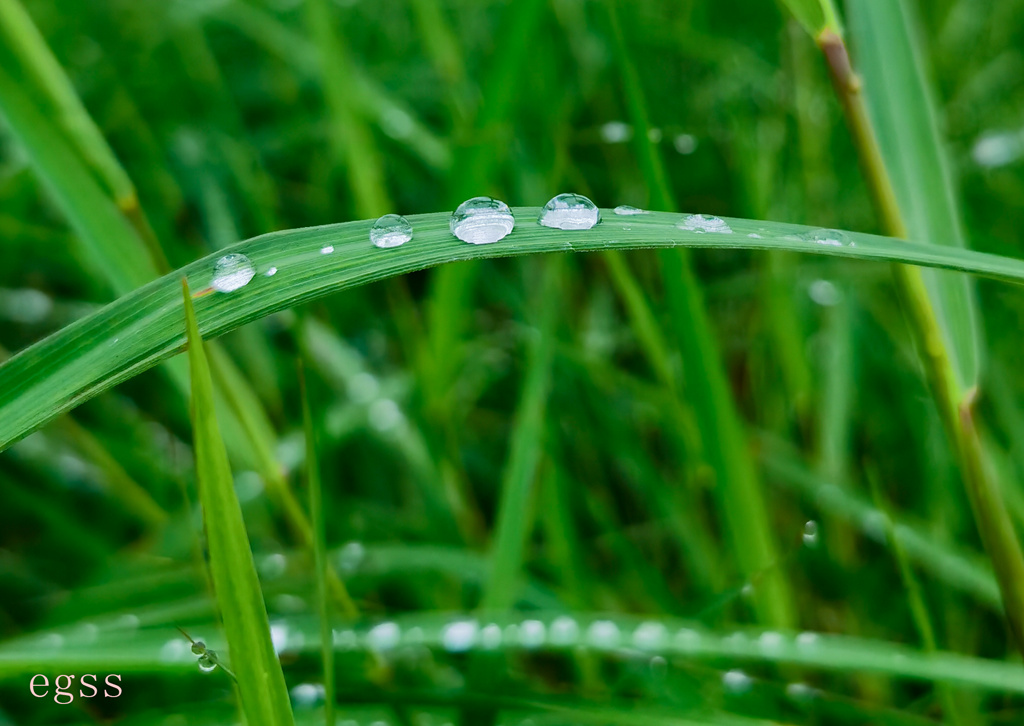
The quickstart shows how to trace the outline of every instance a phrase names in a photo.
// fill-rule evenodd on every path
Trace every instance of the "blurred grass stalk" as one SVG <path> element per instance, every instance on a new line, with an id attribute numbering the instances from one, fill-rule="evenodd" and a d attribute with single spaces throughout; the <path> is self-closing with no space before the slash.
<path id="1" fill-rule="evenodd" d="M 903 0 L 851 2 L 851 10 L 867 43 L 875 40 L 874 58 L 865 53 L 867 63 L 875 63 L 877 85 L 893 63 L 901 63 L 910 98 L 888 96 L 878 89 L 874 119 L 865 97 L 863 80 L 854 69 L 832 0 L 819 0 L 817 12 L 809 0 L 785 0 L 788 7 L 814 38 L 823 55 L 858 154 L 865 181 L 885 234 L 903 239 L 920 237 L 922 242 L 940 242 L 943 235 L 962 244 L 955 214 L 942 209 L 953 221 L 944 229 L 928 225 L 928 210 L 916 209 L 916 229 L 909 229 L 890 170 L 908 162 L 894 157 L 900 152 L 931 156 L 940 187 L 941 198 L 931 204 L 952 204 L 950 181 L 941 160 L 941 151 L 926 145 L 938 143 L 926 92 L 914 85 L 921 78 L 918 64 Z M 970 295 L 947 280 L 934 280 L 930 291 L 921 268 L 894 265 L 899 294 L 907 311 L 928 382 L 948 436 L 952 443 L 983 544 L 992 561 L 1003 600 L 1005 616 L 1017 648 L 1024 654 L 1024 555 L 977 431 L 974 405 L 978 396 L 978 333 Z M 887 150 L 880 144 L 877 123 L 898 124 L 906 103 L 918 103 L 926 128 L 910 129 L 925 139 L 908 152 L 900 148 L 899 129 L 887 128 L 892 142 Z M 902 169 L 904 185 L 936 183 L 936 179 L 920 180 L 921 168 Z M 883 46 L 878 44 L 878 37 L 866 38 L 883 27 L 899 33 Z M 914 190 L 904 190 L 904 208 L 915 198 Z"/>
<path id="2" fill-rule="evenodd" d="M 715 473 L 713 492 L 725 522 L 732 550 L 748 583 L 755 585 L 753 601 L 760 622 L 782 628 L 796 627 L 796 615 L 789 586 L 779 566 L 777 547 L 762 489 L 739 411 L 735 404 L 707 314 L 699 282 L 693 273 L 688 250 L 668 250 L 658 253 L 663 282 L 672 315 L 675 338 L 682 360 L 685 401 L 693 408 L 700 432 L 702 457 Z M 642 86 L 624 39 L 618 15 L 617 0 L 608 0 L 606 6 L 628 111 L 632 123 L 639 162 L 653 207 L 665 211 L 677 211 L 661 156 L 650 138 L 650 126 Z M 656 370 L 664 369 L 663 353 L 651 358 Z"/>
<path id="3" fill-rule="evenodd" d="M 219 611 L 222 617 L 232 665 L 236 676 L 240 703 L 249 725 L 290 726 L 294 721 L 282 668 L 273 647 L 268 617 L 239 502 L 236 495 L 226 449 L 219 430 L 214 409 L 213 381 L 198 328 L 187 282 L 183 278 L 182 285 L 192 387 L 191 406 L 197 481 L 209 558 L 209 566 Z"/>

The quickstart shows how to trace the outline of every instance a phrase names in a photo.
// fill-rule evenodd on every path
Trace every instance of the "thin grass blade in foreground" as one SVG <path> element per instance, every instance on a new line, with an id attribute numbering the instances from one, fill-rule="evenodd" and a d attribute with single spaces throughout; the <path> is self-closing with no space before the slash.
<path id="1" fill-rule="evenodd" d="M 185 338 L 181 330 L 180 278 L 187 277 L 193 289 L 209 292 L 195 298 L 199 331 L 208 338 L 226 333 L 246 323 L 333 292 L 444 263 L 547 252 L 688 247 L 795 251 L 866 260 L 908 263 L 963 271 L 1024 284 L 1024 261 L 949 247 L 918 245 L 862 233 L 845 232 L 846 245 L 825 244 L 807 236 L 813 229 L 799 225 L 726 218 L 732 234 L 707 234 L 679 228 L 680 215 L 656 212 L 623 218 L 604 209 L 604 221 L 592 229 L 568 233 L 534 224 L 539 208 L 513 208 L 520 225 L 507 237 L 490 245 L 467 245 L 450 234 L 447 212 L 410 216 L 416 238 L 401 247 L 381 251 L 368 240 L 372 220 L 277 232 L 240 243 L 142 287 L 15 355 L 0 367 L 0 450 L 62 413 L 184 349 Z M 257 273 L 249 284 L 231 293 L 214 293 L 211 288 L 215 262 L 225 252 L 247 255 Z"/>
<path id="2" fill-rule="evenodd" d="M 236 675 L 242 709 L 250 725 L 262 724 L 288 726 L 294 723 L 281 665 L 273 649 L 268 618 L 239 503 L 236 496 L 226 452 L 217 424 L 213 400 L 213 384 L 195 317 L 187 282 L 183 280 L 182 285 L 193 392 L 192 399 L 193 432 L 198 486 L 209 556 L 209 567 L 227 639 L 231 663 Z"/>
<path id="3" fill-rule="evenodd" d="M 299 365 L 300 392 L 302 404 L 306 451 L 306 473 L 309 492 L 310 515 L 313 532 L 313 557 L 315 573 L 316 593 L 319 611 L 322 665 L 325 694 L 325 721 L 328 726 L 335 724 L 335 669 L 332 632 L 330 621 L 330 599 L 328 591 L 328 567 L 326 559 L 325 512 L 317 452 L 317 445 L 304 370 L 301 361 Z"/>

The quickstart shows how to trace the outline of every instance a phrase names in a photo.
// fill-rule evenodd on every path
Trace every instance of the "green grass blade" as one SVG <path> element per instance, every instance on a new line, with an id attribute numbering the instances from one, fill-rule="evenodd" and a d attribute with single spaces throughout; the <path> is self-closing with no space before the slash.
<path id="1" fill-rule="evenodd" d="M 542 652 L 575 652 L 583 643 L 589 653 L 623 659 L 632 658 L 645 662 L 658 655 L 674 661 L 716 664 L 765 664 L 788 665 L 840 674 L 871 673 L 898 679 L 938 683 L 995 694 L 1024 694 L 1024 684 L 1019 663 L 961 655 L 945 651 L 929 654 L 904 645 L 873 639 L 818 633 L 750 629 L 711 631 L 692 621 L 674 618 L 578 612 L 571 615 L 579 630 L 575 638 L 552 644 L 549 639 L 537 647 L 525 645 L 515 638 L 503 640 L 499 651 L 484 649 L 478 631 L 472 642 L 473 652 L 537 653 Z M 180 658 L 161 657 L 161 649 L 175 630 L 170 628 L 117 631 L 117 637 L 107 637 L 98 642 L 85 642 L 81 634 L 63 630 L 64 643 L 61 648 L 40 647 L 42 632 L 0 643 L 0 679 L 22 678 L 40 671 L 85 672 L 101 667 L 125 673 L 196 673 L 194 657 L 186 653 Z M 462 613 L 413 613 L 391 619 L 415 646 L 442 650 L 445 630 L 454 621 L 482 627 L 491 623 L 501 627 L 524 622 L 523 614 L 495 615 L 482 620 L 467 618 Z M 310 619 L 281 619 L 291 632 L 302 634 L 302 645 L 295 646 L 295 652 L 315 654 L 320 648 L 317 624 Z M 354 638 L 347 638 L 348 630 L 337 630 L 347 645 L 379 653 L 369 632 L 372 622 L 351 632 Z M 566 613 L 539 610 L 524 616 L 548 632 L 554 619 Z M 611 623 L 617 636 L 600 640 L 586 637 L 593 622 Z"/>
<path id="2" fill-rule="evenodd" d="M 504 472 L 492 556 L 492 572 L 480 606 L 482 610 L 504 610 L 513 607 L 519 587 L 524 550 L 534 522 L 533 511 L 538 467 L 543 448 L 545 405 L 548 396 L 555 343 L 555 327 L 561 299 L 559 283 L 564 260 L 556 257 L 545 261 L 545 268 L 539 292 L 541 298 L 538 328 L 531 338 L 522 397 L 516 412 L 510 442 L 509 456 Z"/>
<path id="3" fill-rule="evenodd" d="M 669 303 L 676 341 L 682 356 L 686 400 L 692 405 L 701 433 L 701 454 L 715 473 L 715 492 L 735 558 L 744 577 L 760 583 L 753 598 L 761 622 L 782 627 L 792 626 L 795 618 L 792 597 L 787 583 L 778 566 L 777 549 L 761 485 L 750 454 L 743 423 L 725 372 L 725 366 L 708 316 L 701 286 L 694 272 L 687 250 L 661 252 L 660 257 L 663 283 Z M 615 4 L 608 4 L 609 18 L 630 116 L 635 128 L 634 139 L 640 164 L 652 202 L 656 207 L 673 210 L 675 206 L 660 151 L 650 138 L 650 125 L 643 90 L 624 38 Z"/>
<path id="4" fill-rule="evenodd" d="M 339 25 L 326 0 L 309 0 L 306 4 L 307 26 L 317 48 L 321 83 L 331 119 L 330 136 L 336 157 L 343 161 L 355 202 L 354 207 L 359 217 L 380 216 L 392 207 L 386 189 L 381 159 L 373 135 L 353 101 L 351 61 Z"/>
<path id="5" fill-rule="evenodd" d="M 917 31 L 907 0 L 854 0 L 848 3 L 856 63 L 864 81 L 864 92 L 880 148 L 910 241 L 966 247 L 951 171 L 938 129 L 934 100 L 923 67 L 923 57 L 915 37 Z M 977 384 L 981 365 L 981 332 L 971 280 L 944 273 L 927 271 L 924 275 L 930 298 L 940 324 L 961 392 Z"/>
<path id="6" fill-rule="evenodd" d="M 82 242 L 90 263 L 100 272 L 118 296 L 124 294 L 157 277 L 157 268 L 134 231 L 96 179 L 52 122 L 37 109 L 30 98 L 9 73 L 4 64 L 0 64 L 0 110 L 14 134 L 25 147 L 29 160 L 48 191 L 64 213 L 70 225 Z"/>
<path id="7" fill-rule="evenodd" d="M 328 566 L 326 558 L 326 523 L 322 484 L 319 471 L 318 449 L 304 371 L 300 362 L 299 372 L 306 451 L 306 474 L 309 493 L 309 502 L 313 532 L 313 560 L 320 625 L 321 653 L 325 694 L 325 721 L 328 726 L 335 724 L 334 712 L 335 706 L 335 670 L 330 603 L 328 588 Z"/>
<path id="8" fill-rule="evenodd" d="M 187 282 L 183 281 L 182 286 L 193 393 L 192 398 L 193 433 L 199 495 L 209 556 L 209 567 L 227 639 L 232 667 L 236 675 L 241 706 L 249 724 L 288 725 L 294 721 L 282 670 L 271 640 L 269 622 L 226 452 L 217 424 L 213 400 L 213 384 L 197 323 Z"/>
<path id="9" fill-rule="evenodd" d="M 271 233 L 234 245 L 226 251 L 248 255 L 258 273 L 249 285 L 231 294 L 213 293 L 210 289 L 215 261 L 223 252 L 203 258 L 122 298 L 23 351 L 0 366 L 0 451 L 53 418 L 100 392 L 143 371 L 183 350 L 185 341 L 177 322 L 181 315 L 177 284 L 184 275 L 195 290 L 210 292 L 196 299 L 200 330 L 207 337 L 217 336 L 264 316 L 340 290 L 449 262 L 557 251 L 691 247 L 730 249 L 786 250 L 866 260 L 893 261 L 965 271 L 1007 281 L 1024 282 L 1024 261 L 949 247 L 907 244 L 901 241 L 860 233 L 846 233 L 850 243 L 843 246 L 825 245 L 799 237 L 810 229 L 798 225 L 727 218 L 733 234 L 702 234 L 677 228 L 680 215 L 656 212 L 638 217 L 619 217 L 604 209 L 604 222 L 590 230 L 568 233 L 534 224 L 539 208 L 514 208 L 521 226 L 497 244 L 469 246 L 450 235 L 447 212 L 409 216 L 417 237 L 411 242 L 392 250 L 375 249 L 367 239 L 372 220 Z M 278 270 L 272 278 L 264 274 L 272 265 Z M 334 248 L 331 254 L 321 253 L 326 244 Z"/>

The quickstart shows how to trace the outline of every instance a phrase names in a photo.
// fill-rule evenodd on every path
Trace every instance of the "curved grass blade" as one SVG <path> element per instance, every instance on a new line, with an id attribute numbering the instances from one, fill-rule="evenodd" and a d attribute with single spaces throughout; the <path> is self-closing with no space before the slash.
<path id="1" fill-rule="evenodd" d="M 183 275 L 198 293 L 195 302 L 200 332 L 207 338 L 223 334 L 249 322 L 333 292 L 444 263 L 545 252 L 687 247 L 797 251 L 858 259 L 897 262 L 964 271 L 1006 281 L 1024 282 L 1024 261 L 955 248 L 919 245 L 862 233 L 846 233 L 848 243 L 837 247 L 800 237 L 811 230 L 799 225 L 727 219 L 733 234 L 705 234 L 678 228 L 679 215 L 656 212 L 638 217 L 618 217 L 606 209 L 605 221 L 591 230 L 568 233 L 523 222 L 537 217 L 539 208 L 515 208 L 522 225 L 498 243 L 480 246 L 464 244 L 449 233 L 447 212 L 410 216 L 416 231 L 416 241 L 385 252 L 372 246 L 368 238 L 372 220 L 271 233 L 232 246 L 225 251 L 247 255 L 258 273 L 248 285 L 232 293 L 214 293 L 210 287 L 217 255 L 208 256 L 133 292 L 17 354 L 0 367 L 0 449 L 101 392 L 184 350 L 185 338 L 180 328 L 181 304 L 177 283 Z M 278 271 L 272 277 L 265 274 L 272 266 Z"/>
<path id="2" fill-rule="evenodd" d="M 235 673 L 242 709 L 249 724 L 278 724 L 286 726 L 294 723 L 283 673 L 272 643 L 268 618 L 239 503 L 236 494 L 225 447 L 218 428 L 214 407 L 212 378 L 199 332 L 187 282 L 182 280 L 182 286 L 192 384 L 193 433 L 198 487 L 209 557 L 209 567 Z"/>
<path id="3" fill-rule="evenodd" d="M 980 658 L 942 651 L 931 654 L 899 644 L 880 640 L 822 633 L 748 629 L 711 631 L 689 620 L 584 612 L 565 613 L 538 611 L 527 614 L 530 636 L 502 637 L 499 650 L 508 653 L 578 652 L 582 648 L 591 654 L 646 661 L 659 655 L 668 659 L 731 666 L 739 662 L 787 665 L 841 674 L 872 673 L 893 678 L 938 683 L 993 693 L 1024 694 L 1024 684 L 1019 663 Z M 72 672 L 103 668 L 128 673 L 195 672 L 195 659 L 187 649 L 172 654 L 162 650 L 169 639 L 181 639 L 173 628 L 124 631 L 96 643 L 68 632 L 59 648 L 40 646 L 47 642 L 45 633 L 36 633 L 0 645 L 0 679 L 16 679 L 39 671 Z M 486 648 L 481 629 L 491 623 L 506 633 L 523 632 L 524 615 L 512 614 L 476 619 L 457 613 L 416 613 L 389 619 L 401 633 L 396 648 L 407 642 L 443 651 L 450 624 L 458 622 L 472 652 Z M 297 654 L 316 654 L 320 649 L 318 626 L 314 619 L 293 617 L 275 620 L 274 626 L 289 642 L 288 651 Z M 337 628 L 333 635 L 340 648 L 380 652 L 382 647 L 371 622 L 354 630 Z M 598 622 L 597 637 L 591 637 L 593 624 Z M 541 643 L 531 638 L 537 634 L 545 635 Z"/>

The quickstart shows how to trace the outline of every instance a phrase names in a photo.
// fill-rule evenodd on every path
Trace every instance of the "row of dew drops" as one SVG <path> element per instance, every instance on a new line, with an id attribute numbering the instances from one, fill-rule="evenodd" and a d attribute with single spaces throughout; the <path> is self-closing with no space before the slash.
<path id="1" fill-rule="evenodd" d="M 509 235 L 515 227 L 515 219 L 508 205 L 502 201 L 485 196 L 472 198 L 460 204 L 450 217 L 449 229 L 456 238 L 474 245 L 494 243 Z M 591 229 L 601 221 L 600 209 L 586 196 L 573 193 L 564 193 L 555 196 L 544 206 L 537 220 L 541 226 L 562 230 L 575 231 Z M 256 274 L 254 264 L 242 253 L 229 253 L 216 261 L 211 287 L 218 292 L 231 292 L 246 286 Z M 385 249 L 398 247 L 413 239 L 413 227 L 405 217 L 395 214 L 386 214 L 378 219 L 370 229 L 369 238 L 374 247 Z M 678 228 L 695 233 L 733 234 L 733 230 L 723 218 L 705 214 L 689 214 L 678 223 Z M 841 231 L 820 229 L 794 238 L 831 246 L 855 245 Z M 624 216 L 650 214 L 645 210 L 622 204 L 613 210 L 614 214 Z M 326 244 L 319 250 L 323 254 L 334 253 L 334 245 Z M 277 273 L 277 267 L 270 266 L 263 274 L 269 278 Z M 750 233 L 750 238 L 763 238 L 759 233 Z"/>

